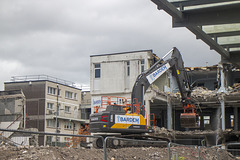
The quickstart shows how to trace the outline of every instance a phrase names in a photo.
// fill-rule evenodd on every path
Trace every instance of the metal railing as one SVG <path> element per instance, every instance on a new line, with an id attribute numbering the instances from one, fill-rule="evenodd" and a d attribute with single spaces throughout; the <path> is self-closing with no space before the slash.
<path id="1" fill-rule="evenodd" d="M 11 81 L 14 82 L 29 81 L 33 81 L 46 80 L 61 84 L 73 87 L 76 87 L 76 84 L 73 82 L 65 80 L 51 76 L 46 75 L 42 74 L 43 75 L 33 75 L 19 76 L 15 76 L 11 77 Z"/>
<path id="2" fill-rule="evenodd" d="M 124 138 L 112 137 L 106 137 L 104 140 L 103 146 L 104 154 L 104 160 L 107 160 L 107 141 L 112 139 L 113 140 L 129 141 L 132 142 L 142 142 L 146 144 L 144 146 L 148 144 L 149 142 L 149 146 L 154 145 L 152 144 L 157 144 L 167 146 L 167 142 L 165 141 L 157 141 L 145 140 L 129 139 Z"/>

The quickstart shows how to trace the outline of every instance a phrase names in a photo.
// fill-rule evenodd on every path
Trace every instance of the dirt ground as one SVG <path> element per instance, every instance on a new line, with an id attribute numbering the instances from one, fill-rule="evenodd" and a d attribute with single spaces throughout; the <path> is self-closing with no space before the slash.
<path id="1" fill-rule="evenodd" d="M 62 147 L 34 147 L 32 146 L 28 147 L 0 146 L 0 159 L 3 160 L 101 160 L 105 157 L 102 149 L 88 149 L 82 148 L 78 149 Z M 153 160 L 157 159 L 168 160 L 168 148 L 141 147 L 138 148 L 134 148 L 109 149 L 107 153 L 109 160 L 130 160 L 134 159 L 141 160 Z M 179 160 L 191 160 L 198 159 L 198 150 L 195 148 L 180 147 L 171 147 L 171 155 L 173 154 L 177 156 Z M 201 148 L 200 153 L 201 159 L 208 160 L 217 160 L 217 155 L 216 148 Z M 235 159 L 231 154 L 225 151 L 221 151 L 219 155 L 219 160 L 231 160 Z"/>

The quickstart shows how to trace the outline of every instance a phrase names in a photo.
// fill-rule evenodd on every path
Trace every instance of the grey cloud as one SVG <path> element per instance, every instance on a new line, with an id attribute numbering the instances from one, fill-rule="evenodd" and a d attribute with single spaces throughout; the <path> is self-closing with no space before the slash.
<path id="1" fill-rule="evenodd" d="M 162 56 L 173 47 L 177 47 L 182 53 L 186 66 L 201 66 L 205 65 L 207 60 L 211 64 L 216 64 L 219 60 L 219 55 L 213 51 L 210 51 L 208 46 L 199 40 L 196 40 L 195 36 L 189 31 L 184 28 L 173 29 L 171 26 L 171 17 L 164 12 L 156 9 L 156 5 L 149 0 L 113 0 L 115 1 L 107 0 L 72 0 L 68 1 L 62 0 L 43 0 L 39 1 L 21 0 L 14 0 L 10 2 L 9 0 L 2 0 L 0 3 L 0 19 L 1 23 L 0 28 L 0 62 L 5 61 L 16 62 L 20 65 L 19 70 L 11 70 L 11 74 L 17 75 L 26 74 L 47 74 L 79 83 L 89 83 L 89 67 L 90 55 L 96 54 L 121 52 L 146 49 L 152 49 L 158 56 Z M 5 81 L 10 79 L 9 74 L 5 74 L 1 80 Z"/>

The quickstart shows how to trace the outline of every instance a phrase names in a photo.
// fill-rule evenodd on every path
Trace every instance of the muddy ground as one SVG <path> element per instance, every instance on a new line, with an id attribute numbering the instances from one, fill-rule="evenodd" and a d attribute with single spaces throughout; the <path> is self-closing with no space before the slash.
<path id="1" fill-rule="evenodd" d="M 61 147 L 34 147 L 32 146 L 28 147 L 0 146 L 0 159 L 3 160 L 99 160 L 103 159 L 104 154 L 102 149 L 90 149 L 80 148 L 80 149 Z M 140 160 L 153 160 L 157 159 L 168 160 L 168 148 L 141 147 L 137 148 L 134 148 L 109 149 L 108 150 L 108 160 L 133 160 L 135 159 Z M 182 147 L 171 147 L 171 153 L 177 156 L 179 160 L 191 160 L 198 159 L 199 151 L 195 148 Z M 217 160 L 217 155 L 216 148 L 201 148 L 200 153 L 201 159 L 208 160 Z M 225 151 L 220 151 L 219 158 L 221 160 L 231 160 L 235 159 L 231 154 Z"/>

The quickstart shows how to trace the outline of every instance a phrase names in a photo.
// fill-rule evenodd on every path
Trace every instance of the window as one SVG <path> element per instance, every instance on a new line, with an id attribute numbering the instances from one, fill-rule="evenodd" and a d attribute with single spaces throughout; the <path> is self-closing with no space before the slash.
<path id="1" fill-rule="evenodd" d="M 56 128 L 56 121 L 51 119 L 48 119 L 47 122 L 47 127 L 51 127 Z M 59 120 L 57 123 L 57 126 L 59 129 L 60 125 Z"/>
<path id="2" fill-rule="evenodd" d="M 74 99 L 77 100 L 77 93 L 74 93 Z"/>
<path id="3" fill-rule="evenodd" d="M 95 78 L 100 78 L 101 74 L 101 67 L 100 63 L 96 63 L 98 64 L 95 64 Z"/>
<path id="4" fill-rule="evenodd" d="M 73 93 L 68 91 L 66 91 L 65 94 L 65 98 L 72 99 L 73 99 Z"/>
<path id="5" fill-rule="evenodd" d="M 131 62 L 127 61 L 127 76 L 130 76 L 130 63 Z"/>
<path id="6" fill-rule="evenodd" d="M 52 142 L 52 136 L 46 136 L 46 142 L 47 144 L 51 144 Z"/>
<path id="7" fill-rule="evenodd" d="M 121 98 L 119 100 L 119 105 L 124 105 L 125 101 L 125 99 Z"/>
<path id="8" fill-rule="evenodd" d="M 210 124 L 210 116 L 205 116 L 203 117 L 204 119 L 204 128 L 205 126 Z"/>
<path id="9" fill-rule="evenodd" d="M 144 60 L 141 60 L 141 73 L 144 72 L 144 64 L 145 64 Z"/>
<path id="10" fill-rule="evenodd" d="M 51 103 L 47 103 L 47 109 L 53 110 L 53 105 L 55 104 Z"/>
<path id="11" fill-rule="evenodd" d="M 66 121 L 64 127 L 66 129 L 72 129 L 72 122 Z"/>
<path id="12" fill-rule="evenodd" d="M 55 120 L 47 120 L 47 127 L 55 127 Z"/>
<path id="13" fill-rule="evenodd" d="M 70 108 L 72 107 L 68 106 L 65 106 L 65 112 L 70 113 Z"/>
<path id="14" fill-rule="evenodd" d="M 57 89 L 52 87 L 48 87 L 48 94 L 55 95 L 56 95 L 56 91 Z"/>
<path id="15" fill-rule="evenodd" d="M 90 118 L 91 110 L 90 108 L 81 108 L 81 119 L 89 119 Z"/>

